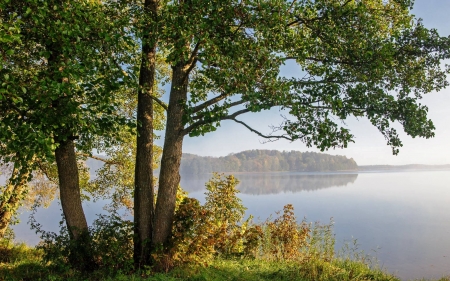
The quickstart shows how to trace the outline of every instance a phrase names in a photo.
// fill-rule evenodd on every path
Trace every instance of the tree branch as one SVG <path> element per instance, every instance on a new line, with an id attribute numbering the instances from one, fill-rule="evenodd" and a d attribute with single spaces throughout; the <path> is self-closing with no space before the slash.
<path id="1" fill-rule="evenodd" d="M 206 101 L 203 103 L 192 108 L 192 112 L 195 113 L 196 113 L 201 110 L 222 100 L 226 98 L 229 95 L 225 94 L 223 94 Z"/>
<path id="2" fill-rule="evenodd" d="M 238 120 L 234 118 L 228 118 L 242 125 L 252 132 L 263 138 L 271 140 L 272 139 L 277 139 L 275 140 L 281 139 L 285 139 L 290 141 L 294 141 L 293 139 L 285 135 L 265 135 L 258 131 L 254 129 L 242 121 Z"/>
<path id="3" fill-rule="evenodd" d="M 217 120 L 207 120 L 209 121 L 204 120 L 200 120 L 192 124 L 183 130 L 182 129 L 181 135 L 183 135 L 183 136 L 188 134 L 193 130 L 198 127 L 204 125 L 214 122 L 230 119 L 237 117 L 237 116 L 251 111 L 248 109 L 243 109 L 238 111 L 237 111 L 230 115 L 224 116 Z"/>
<path id="4" fill-rule="evenodd" d="M 192 108 L 192 112 L 195 113 L 199 112 L 199 111 L 224 99 L 230 95 L 227 94 L 223 94 L 206 101 L 203 103 Z M 231 107 L 245 103 L 246 101 L 241 100 L 239 101 L 233 102 L 227 105 L 227 108 L 231 108 Z"/>
<path id="5" fill-rule="evenodd" d="M 154 96 L 150 96 L 153 100 L 157 102 L 167 113 L 168 110 L 168 106 L 162 101 L 158 98 Z"/>
<path id="6" fill-rule="evenodd" d="M 197 58 L 199 49 L 201 42 L 201 40 L 199 40 L 196 44 L 193 51 L 192 51 L 191 55 L 186 64 L 187 67 L 188 65 L 188 68 L 184 77 L 182 81 L 186 82 L 185 81 L 188 77 L 191 71 L 192 71 L 196 64 L 198 60 Z"/>
<path id="7" fill-rule="evenodd" d="M 105 164 L 112 165 L 121 165 L 123 164 L 119 161 L 111 161 L 107 159 L 100 157 L 92 155 L 85 153 L 78 152 L 75 154 L 82 156 L 87 157 L 100 161 L 104 162 Z"/>
<path id="8" fill-rule="evenodd" d="M 46 168 L 43 166 L 41 161 L 39 160 L 36 161 L 36 162 L 39 168 L 39 169 L 49 181 L 57 185 L 59 184 L 57 180 L 57 179 L 51 177 L 48 172 Z"/>

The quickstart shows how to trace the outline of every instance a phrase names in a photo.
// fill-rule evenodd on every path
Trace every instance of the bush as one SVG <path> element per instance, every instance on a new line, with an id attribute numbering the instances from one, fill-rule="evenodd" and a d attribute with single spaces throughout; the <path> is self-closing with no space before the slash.
<path id="1" fill-rule="evenodd" d="M 304 222 L 298 224 L 294 212 L 294 208 L 290 203 L 284 206 L 283 214 L 273 221 L 267 221 L 264 226 L 266 228 L 264 240 L 267 246 L 265 249 L 266 251 L 265 256 L 275 260 L 289 260 L 302 258 L 302 248 L 306 245 L 310 230 L 309 226 Z"/>
<path id="2" fill-rule="evenodd" d="M 13 243 L 12 240 L 6 239 L 0 239 L 0 263 L 15 263 L 25 261 L 34 261 L 42 259 L 42 252 L 36 250 L 30 247 L 23 243 Z"/>
<path id="3" fill-rule="evenodd" d="M 172 235 L 166 249 L 160 249 L 153 255 L 160 270 L 166 271 L 177 265 L 189 263 L 208 265 L 212 260 L 214 256 L 221 255 L 226 256 L 243 254 L 252 252 L 257 247 L 260 227 L 248 227 L 249 221 L 241 223 L 246 209 L 242 204 L 242 202 L 236 195 L 239 191 L 235 188 L 239 182 L 232 175 L 228 176 L 220 175 L 215 173 L 212 179 L 206 183 L 206 203 L 202 206 L 197 199 L 185 197 L 178 206 L 174 218 Z"/>
<path id="4" fill-rule="evenodd" d="M 38 226 L 43 241 L 36 247 L 43 250 L 43 261 L 49 264 L 55 268 L 62 271 L 66 271 L 73 267 L 82 271 L 95 269 L 99 269 L 103 272 L 108 275 L 114 274 L 122 272 L 127 273 L 132 271 L 133 267 L 133 242 L 133 222 L 121 219 L 118 215 L 114 214 L 108 216 L 104 216 L 100 215 L 95 221 L 82 241 L 75 241 L 70 239 L 68 231 L 64 224 L 60 222 L 60 230 L 59 234 L 52 232 L 41 231 Z M 79 267 L 73 262 L 84 257 L 92 257 L 93 261 L 88 261 L 90 268 L 86 268 L 81 265 L 87 261 L 80 261 Z M 91 252 L 83 253 L 87 248 Z"/>

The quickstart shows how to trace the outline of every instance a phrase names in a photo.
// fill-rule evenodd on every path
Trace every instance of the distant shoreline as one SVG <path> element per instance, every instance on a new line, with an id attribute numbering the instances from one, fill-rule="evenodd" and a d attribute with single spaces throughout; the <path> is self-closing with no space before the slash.
<path id="1" fill-rule="evenodd" d="M 450 170 L 450 164 L 438 165 L 413 164 L 409 164 L 405 165 L 362 165 L 358 166 L 358 171 L 382 171 L 387 170 L 385 171 L 393 170 L 391 171 L 398 170 Z"/>
<path id="2" fill-rule="evenodd" d="M 325 171 L 271 171 L 237 172 L 221 171 L 216 173 L 222 174 L 221 173 L 234 175 L 245 174 L 265 174 L 269 173 L 273 174 L 278 173 L 302 173 L 307 174 L 311 173 L 338 174 L 365 172 L 371 172 L 394 171 L 441 171 L 450 170 L 450 164 L 438 165 L 412 164 L 408 164 L 406 165 L 360 165 L 357 169 L 347 170 Z M 208 173 L 195 175 L 210 175 L 214 173 L 212 172 Z M 189 174 L 180 174 L 183 176 L 187 176 Z"/>

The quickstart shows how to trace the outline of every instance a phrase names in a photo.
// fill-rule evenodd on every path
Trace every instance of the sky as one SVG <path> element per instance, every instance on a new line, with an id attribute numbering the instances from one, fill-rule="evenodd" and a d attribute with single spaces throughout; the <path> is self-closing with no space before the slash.
<path id="1" fill-rule="evenodd" d="M 400 134 L 403 145 L 398 156 L 392 155 L 392 149 L 386 145 L 387 141 L 367 119 L 348 118 L 346 123 L 354 136 L 355 143 L 350 143 L 346 149 L 331 149 L 325 152 L 334 155 L 343 155 L 353 159 L 360 165 L 373 165 L 388 164 L 392 165 L 415 164 L 450 164 L 450 109 L 450 88 L 425 95 L 421 102 L 429 107 L 428 117 L 435 123 L 435 137 L 431 139 L 411 138 L 404 133 L 400 126 L 394 126 Z M 308 148 L 305 144 L 299 141 L 291 142 L 283 140 L 267 143 L 260 137 L 249 131 L 243 126 L 232 121 L 224 121 L 216 131 L 199 137 L 184 137 L 183 152 L 206 156 L 225 156 L 229 154 L 251 149 L 292 150 L 321 152 L 313 147 Z M 441 36 L 450 36 L 450 25 L 448 21 L 450 9 L 450 0 L 416 0 L 412 13 L 418 18 L 422 18 L 425 26 L 429 28 L 436 28 Z M 274 109 L 269 111 L 242 116 L 241 120 L 246 122 L 255 128 L 267 133 L 271 132 L 269 125 L 277 125 L 281 122 L 280 111 Z M 296 69 L 288 66 L 282 70 L 287 76 L 295 76 Z M 163 138 L 156 143 L 162 146 Z"/>

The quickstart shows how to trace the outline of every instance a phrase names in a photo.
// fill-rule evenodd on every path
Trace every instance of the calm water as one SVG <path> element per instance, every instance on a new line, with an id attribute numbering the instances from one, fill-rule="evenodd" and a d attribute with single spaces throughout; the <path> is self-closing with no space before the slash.
<path id="1" fill-rule="evenodd" d="M 359 249 L 377 257 L 381 266 L 405 280 L 417 278 L 437 278 L 450 274 L 450 171 L 409 171 L 407 172 L 379 172 L 354 174 L 332 173 L 289 173 L 243 174 L 235 175 L 241 182 L 238 188 L 242 191 L 239 195 L 248 209 L 247 213 L 264 220 L 276 211 L 281 210 L 285 204 L 292 203 L 299 219 L 305 217 L 309 221 L 319 221 L 327 223 L 333 218 L 337 244 L 339 248 L 346 241 L 357 239 Z M 40 210 L 36 217 L 46 229 L 55 230 L 61 217 L 59 204 L 55 203 L 48 209 Z M 189 191 L 191 196 L 203 200 L 204 196 L 204 184 L 207 180 L 208 176 L 193 178 L 183 178 L 181 183 L 183 188 Z M 18 239 L 34 244 L 39 240 L 26 224 L 27 212 L 21 215 L 23 223 L 14 227 Z M 95 218 L 94 214 L 102 212 L 101 203 L 89 203 L 85 206 L 89 222 Z"/>

